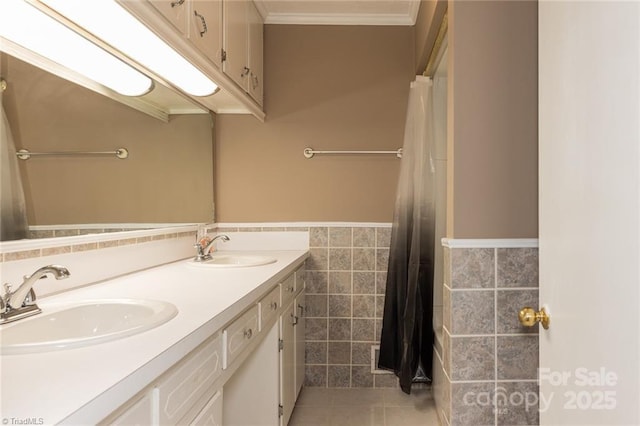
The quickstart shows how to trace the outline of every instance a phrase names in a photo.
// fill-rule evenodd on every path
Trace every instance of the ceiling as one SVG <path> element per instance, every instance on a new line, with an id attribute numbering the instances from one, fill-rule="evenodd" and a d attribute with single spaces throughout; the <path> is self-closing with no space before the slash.
<path id="1" fill-rule="evenodd" d="M 316 25 L 405 25 L 409 26 L 414 25 L 420 4 L 420 0 L 253 0 L 267 24 L 293 24 Z"/>

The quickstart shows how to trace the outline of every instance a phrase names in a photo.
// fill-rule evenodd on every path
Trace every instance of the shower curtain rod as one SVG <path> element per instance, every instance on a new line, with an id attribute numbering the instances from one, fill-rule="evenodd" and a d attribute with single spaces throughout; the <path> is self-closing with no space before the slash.
<path id="1" fill-rule="evenodd" d="M 22 149 L 16 152 L 16 156 L 21 160 L 27 160 L 31 158 L 31 156 L 108 156 L 114 156 L 120 159 L 124 159 L 128 158 L 129 154 L 127 148 L 119 148 L 113 151 L 100 151 L 92 152 L 78 151 L 56 152 L 31 152 L 26 149 Z"/>
<path id="2" fill-rule="evenodd" d="M 307 159 L 311 159 L 315 154 L 336 154 L 340 155 L 345 154 L 395 154 L 398 158 L 402 158 L 402 147 L 394 151 L 356 151 L 352 150 L 336 151 L 325 151 L 315 150 L 312 148 L 308 147 L 304 149 L 303 154 Z"/>

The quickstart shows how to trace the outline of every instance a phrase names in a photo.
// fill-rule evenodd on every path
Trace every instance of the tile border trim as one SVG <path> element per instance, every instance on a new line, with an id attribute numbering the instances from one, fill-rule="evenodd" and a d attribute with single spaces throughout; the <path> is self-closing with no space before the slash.
<path id="1" fill-rule="evenodd" d="M 449 248 L 539 248 L 539 240 L 536 238 L 525 238 L 503 239 L 457 239 L 443 238 L 441 241 L 443 246 Z"/>
<path id="2" fill-rule="evenodd" d="M 208 228 L 212 228 L 216 227 L 221 228 L 277 228 L 282 227 L 286 228 L 307 227 L 352 227 L 356 228 L 361 227 L 371 227 L 392 228 L 392 222 L 269 222 L 243 223 L 221 222 L 207 225 Z"/>

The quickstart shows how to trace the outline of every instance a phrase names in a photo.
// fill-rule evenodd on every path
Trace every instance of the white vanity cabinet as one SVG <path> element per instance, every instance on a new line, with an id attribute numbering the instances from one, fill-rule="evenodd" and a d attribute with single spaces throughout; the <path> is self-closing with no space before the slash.
<path id="1" fill-rule="evenodd" d="M 263 21 L 254 3 L 249 0 L 225 0 L 223 8 L 224 14 L 223 22 L 224 30 L 223 42 L 224 46 L 224 54 L 223 71 L 228 76 L 256 101 L 259 105 L 263 105 Z"/>
<path id="2" fill-rule="evenodd" d="M 157 390 L 150 390 L 145 393 L 129 407 L 119 411 L 116 415 L 111 416 L 111 420 L 100 423 L 115 426 L 145 426 L 153 424 L 157 424 Z"/>
<path id="3" fill-rule="evenodd" d="M 191 424 L 193 426 L 223 426 L 223 406 L 222 389 L 213 394 L 214 395 Z"/>
<path id="4" fill-rule="evenodd" d="M 222 373 L 222 335 L 218 332 L 177 363 L 151 384 L 139 397 L 135 398 L 133 404 L 129 403 L 104 420 L 101 424 L 132 425 L 165 425 L 188 424 L 195 422 L 199 424 L 216 424 L 208 423 L 214 419 L 221 419 L 222 413 L 222 393 L 216 388 L 216 384 Z"/>
<path id="5" fill-rule="evenodd" d="M 185 356 L 118 410 L 101 422 L 101 424 L 140 425 L 221 425 L 283 426 L 288 424 L 304 378 L 304 265 L 260 294 L 251 303 L 195 349 Z"/>

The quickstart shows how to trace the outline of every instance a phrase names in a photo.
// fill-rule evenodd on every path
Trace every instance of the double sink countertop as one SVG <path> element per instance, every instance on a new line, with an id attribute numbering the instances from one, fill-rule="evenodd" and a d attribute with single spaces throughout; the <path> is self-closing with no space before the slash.
<path id="1" fill-rule="evenodd" d="M 174 364 L 239 314 L 252 305 L 271 288 L 297 269 L 309 255 L 307 250 L 243 251 L 241 253 L 271 256 L 278 260 L 273 264 L 238 268 L 201 268 L 190 266 L 188 258 L 38 300 L 45 316 L 48 304 L 101 299 L 144 299 L 165 301 L 174 304 L 178 310 L 176 317 L 153 329 L 114 341 L 72 349 L 16 355 L 4 355 L 0 357 L 0 372 L 2 379 L 0 394 L 0 416 L 5 424 L 19 424 L 30 418 L 33 424 L 95 424 L 139 392 Z"/>

